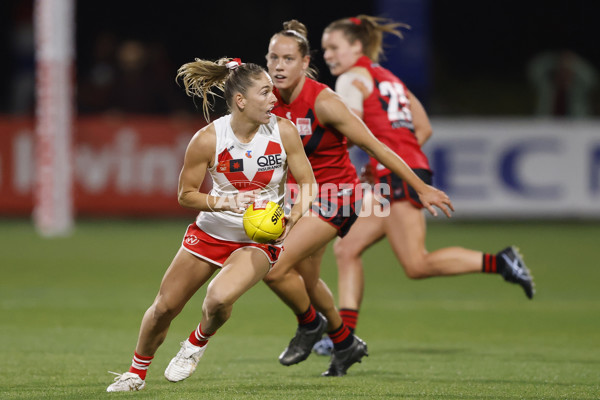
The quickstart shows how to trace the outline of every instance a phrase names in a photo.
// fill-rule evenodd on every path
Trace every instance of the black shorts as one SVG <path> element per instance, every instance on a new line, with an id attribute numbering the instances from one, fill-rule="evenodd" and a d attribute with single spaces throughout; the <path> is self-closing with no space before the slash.
<path id="1" fill-rule="evenodd" d="M 398 176 L 392 173 L 379 177 L 379 183 L 388 185 L 390 189 L 389 194 L 383 194 L 381 195 L 391 203 L 397 201 L 408 201 L 417 208 L 424 208 L 415 190 Z M 432 172 L 426 169 L 413 169 L 413 172 L 422 180 L 427 184 L 431 185 L 432 181 Z"/>
<path id="2" fill-rule="evenodd" d="M 353 223 L 357 220 L 362 198 L 356 199 L 356 187 L 347 189 L 341 190 L 336 193 L 326 194 L 322 193 L 313 201 L 312 209 L 320 218 L 338 230 L 338 236 L 343 237 L 347 234 Z"/>

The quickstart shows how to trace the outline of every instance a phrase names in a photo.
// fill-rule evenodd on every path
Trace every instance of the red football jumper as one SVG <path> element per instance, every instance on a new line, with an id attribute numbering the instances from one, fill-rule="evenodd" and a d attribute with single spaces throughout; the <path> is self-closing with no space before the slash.
<path id="1" fill-rule="evenodd" d="M 315 113 L 315 100 L 320 92 L 328 88 L 328 86 L 315 81 L 307 77 L 299 96 L 290 104 L 284 103 L 276 87 L 274 91 L 278 101 L 273 110 L 275 115 L 291 120 L 296 125 L 303 143 L 304 149 L 313 170 L 317 184 L 321 186 L 326 183 L 343 184 L 356 184 L 358 180 L 355 168 L 351 162 L 347 148 L 347 141 L 345 136 L 338 132 L 322 125 Z M 294 183 L 293 177 L 289 180 Z"/>
<path id="2" fill-rule="evenodd" d="M 411 169 L 430 169 L 428 161 L 420 146 L 414 133 L 414 127 L 407 97 L 408 91 L 404 83 L 388 70 L 373 62 L 367 56 L 361 56 L 354 66 L 367 68 L 373 79 L 373 91 L 363 102 L 363 121 L 377 138 L 403 159 Z M 378 178 L 391 172 L 372 157 L 370 161 L 375 168 Z"/>

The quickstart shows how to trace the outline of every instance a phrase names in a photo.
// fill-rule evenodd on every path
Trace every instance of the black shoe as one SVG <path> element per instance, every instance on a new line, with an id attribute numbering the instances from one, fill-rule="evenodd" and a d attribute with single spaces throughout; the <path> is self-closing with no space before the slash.
<path id="1" fill-rule="evenodd" d="M 360 363 L 363 356 L 368 356 L 367 346 L 365 342 L 356 336 L 354 336 L 354 340 L 352 344 L 349 348 L 339 351 L 333 350 L 330 364 L 328 370 L 322 373 L 322 376 L 332 377 L 335 376 L 344 376 L 349 367 L 358 362 Z"/>
<path id="2" fill-rule="evenodd" d="M 531 300 L 535 292 L 533 279 L 528 268 L 526 266 L 520 253 L 517 248 L 511 246 L 499 252 L 496 256 L 503 260 L 505 267 L 501 272 L 501 274 L 506 281 L 519 284 L 524 290 L 527 297 Z"/>
<path id="3" fill-rule="evenodd" d="M 305 360 L 310 354 L 314 344 L 320 340 L 327 327 L 327 321 L 323 315 L 317 312 L 317 317 L 319 321 L 319 325 L 315 329 L 311 330 L 304 329 L 301 327 L 298 328 L 294 337 L 290 342 L 287 348 L 283 351 L 279 357 L 280 363 L 287 366 L 295 364 Z"/>

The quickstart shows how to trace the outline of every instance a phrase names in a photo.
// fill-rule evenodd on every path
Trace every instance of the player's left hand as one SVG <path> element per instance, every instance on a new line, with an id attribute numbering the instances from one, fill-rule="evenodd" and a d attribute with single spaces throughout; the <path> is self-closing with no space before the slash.
<path id="1" fill-rule="evenodd" d="M 249 206 L 251 204 L 255 201 L 260 193 L 260 190 L 257 189 L 255 190 L 239 192 L 237 195 L 228 197 L 228 203 L 225 204 L 229 207 L 225 210 L 234 212 L 239 214 L 243 214 Z"/>
<path id="2" fill-rule="evenodd" d="M 451 216 L 450 210 L 454 212 L 454 208 L 451 201 L 445 192 L 435 188 L 427 184 L 425 192 L 419 193 L 419 198 L 424 207 L 434 216 L 437 217 L 438 213 L 433 206 L 435 206 L 442 210 L 449 219 Z"/>

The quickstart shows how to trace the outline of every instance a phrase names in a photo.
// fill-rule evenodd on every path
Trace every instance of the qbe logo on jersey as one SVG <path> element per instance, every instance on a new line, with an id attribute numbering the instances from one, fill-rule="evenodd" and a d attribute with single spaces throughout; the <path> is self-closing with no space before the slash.
<path id="1" fill-rule="evenodd" d="M 312 123 L 310 118 L 297 118 L 296 121 L 296 125 L 300 136 L 307 136 L 312 135 L 312 129 L 311 127 Z"/>
<path id="2" fill-rule="evenodd" d="M 257 172 L 262 172 L 276 169 L 282 167 L 282 161 L 281 154 L 268 154 L 270 155 L 265 155 L 258 157 L 257 162 L 258 168 Z"/>

